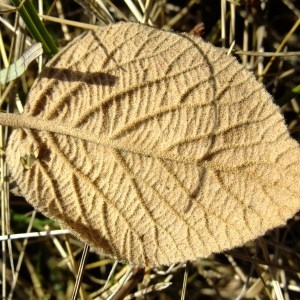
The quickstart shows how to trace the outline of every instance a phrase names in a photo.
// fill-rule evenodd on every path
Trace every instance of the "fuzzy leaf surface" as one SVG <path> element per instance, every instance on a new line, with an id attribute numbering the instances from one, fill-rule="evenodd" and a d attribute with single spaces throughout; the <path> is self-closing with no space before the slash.
<path id="1" fill-rule="evenodd" d="M 268 230 L 283 224 L 299 210 L 300 153 L 298 144 L 290 137 L 278 108 L 260 83 L 233 58 L 197 37 L 172 33 L 133 23 L 121 23 L 102 27 L 94 32 L 88 32 L 73 41 L 48 63 L 43 72 L 32 88 L 22 117 L 29 125 L 13 131 L 7 150 L 7 160 L 12 176 L 29 202 L 44 214 L 59 221 L 81 239 L 96 247 L 109 256 L 130 263 L 152 266 L 196 259 L 240 245 L 263 234 Z M 26 164 L 29 157 L 34 157 L 32 153 L 39 153 L 28 168 L 22 168 L 20 157 Z"/>

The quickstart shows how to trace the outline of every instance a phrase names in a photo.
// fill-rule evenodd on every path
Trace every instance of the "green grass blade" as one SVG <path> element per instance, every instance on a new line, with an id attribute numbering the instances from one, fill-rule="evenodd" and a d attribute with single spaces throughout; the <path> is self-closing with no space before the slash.
<path id="1" fill-rule="evenodd" d="M 20 7 L 19 12 L 27 27 L 27 28 L 33 37 L 37 41 L 42 43 L 45 53 L 50 54 L 54 54 L 58 52 L 58 49 L 51 36 L 40 19 L 35 8 L 30 0 L 28 0 Z M 21 0 L 12 0 L 12 3 L 17 7 L 21 4 Z"/>

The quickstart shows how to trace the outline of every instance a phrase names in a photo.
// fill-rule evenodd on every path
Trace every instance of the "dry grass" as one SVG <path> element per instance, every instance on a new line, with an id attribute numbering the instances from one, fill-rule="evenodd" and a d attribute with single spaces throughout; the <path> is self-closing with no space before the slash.
<path id="1" fill-rule="evenodd" d="M 212 255 L 208 258 L 185 264 L 181 264 L 159 269 L 145 269 L 122 265 L 104 257 L 94 249 L 90 249 L 86 262 L 80 266 L 83 251 L 89 250 L 83 244 L 59 228 L 59 225 L 35 212 L 22 197 L 9 196 L 11 190 L 16 188 L 12 184 L 8 185 L 8 176 L 5 164 L 5 146 L 10 130 L 2 127 L 1 134 L 1 206 L 2 254 L 1 258 L 2 292 L 2 299 L 71 299 L 78 285 L 78 299 L 181 299 L 282 299 L 300 299 L 300 265 L 299 248 L 300 225 L 299 216 L 295 216 L 286 227 L 274 230 L 262 238 L 225 254 Z M 300 42 L 299 38 L 300 11 L 299 2 L 290 0 L 272 1 L 230 1 L 221 0 L 207 1 L 148 1 L 144 0 L 106 1 L 107 10 L 91 6 L 89 1 L 79 1 L 88 5 L 84 8 L 71 1 L 58 1 L 44 0 L 39 11 L 48 30 L 55 39 L 57 45 L 61 46 L 82 32 L 83 28 L 89 29 L 97 24 L 126 19 L 151 23 L 163 28 L 189 32 L 199 22 L 204 24 L 205 30 L 199 28 L 203 37 L 218 46 L 231 47 L 242 63 L 252 70 L 265 85 L 276 101 L 281 107 L 290 130 L 295 138 L 299 140 L 299 100 Z M 24 51 L 33 41 L 27 33 L 19 15 L 1 0 L 0 30 L 1 69 L 6 67 L 21 56 Z M 12 111 L 16 106 L 20 112 L 26 101 L 26 96 L 34 79 L 48 57 L 44 56 L 43 62 L 33 63 L 20 78 L 1 87 L 0 96 L 3 110 Z M 55 229 L 44 236 L 41 234 L 30 237 L 31 232 L 43 232 Z M 99 21 L 89 11 L 91 10 L 98 15 Z M 4 239 L 10 233 L 14 239 Z"/>

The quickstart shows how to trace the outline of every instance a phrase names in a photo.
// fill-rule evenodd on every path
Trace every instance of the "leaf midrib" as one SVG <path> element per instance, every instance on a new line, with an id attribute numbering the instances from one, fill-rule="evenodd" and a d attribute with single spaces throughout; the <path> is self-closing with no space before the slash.
<path id="1" fill-rule="evenodd" d="M 144 149 L 140 149 L 136 146 L 133 147 L 127 143 L 123 143 L 119 141 L 114 141 L 104 136 L 96 137 L 89 132 L 81 129 L 75 128 L 71 128 L 60 123 L 52 120 L 45 120 L 41 118 L 37 117 L 28 116 L 24 114 L 0 113 L 0 125 L 13 127 L 23 129 L 27 129 L 41 131 L 45 131 L 50 133 L 54 133 L 71 137 L 87 141 L 105 147 L 140 155 L 151 157 L 156 159 L 159 158 L 174 161 L 178 163 L 190 164 L 195 165 L 199 165 L 199 159 L 191 157 L 182 157 L 170 153 L 160 152 L 155 152 Z"/>

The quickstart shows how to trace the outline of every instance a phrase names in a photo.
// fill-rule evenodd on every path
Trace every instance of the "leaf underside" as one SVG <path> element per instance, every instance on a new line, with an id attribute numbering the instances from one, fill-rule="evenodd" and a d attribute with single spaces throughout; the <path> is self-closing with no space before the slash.
<path id="1" fill-rule="evenodd" d="M 102 27 L 96 31 L 86 33 L 72 42 L 50 61 L 32 88 L 23 114 L 32 124 L 32 128 L 17 129 L 12 132 L 7 150 L 7 160 L 12 177 L 16 181 L 27 200 L 44 214 L 61 222 L 81 239 L 98 248 L 105 254 L 122 261 L 148 266 L 165 265 L 180 261 L 191 260 L 238 246 L 263 234 L 267 230 L 283 224 L 300 209 L 299 169 L 300 153 L 298 144 L 290 138 L 279 110 L 273 103 L 271 97 L 249 72 L 234 59 L 222 51 L 196 37 L 172 33 L 133 23 L 121 23 Z M 28 169 L 21 167 L 20 158 L 28 157 L 38 149 L 38 157 Z M 42 125 L 35 129 L 35 121 Z"/>

